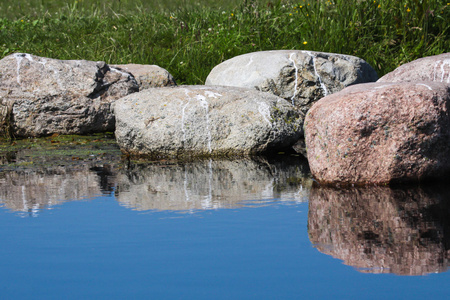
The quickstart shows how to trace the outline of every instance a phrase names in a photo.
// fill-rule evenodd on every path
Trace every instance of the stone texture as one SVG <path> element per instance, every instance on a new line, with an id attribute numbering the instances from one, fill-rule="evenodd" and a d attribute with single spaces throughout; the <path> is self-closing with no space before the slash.
<path id="1" fill-rule="evenodd" d="M 323 98 L 312 107 L 305 118 L 305 140 L 307 147 L 307 154 L 313 176 L 320 182 L 331 183 L 383 184 L 404 181 L 420 181 L 444 176 L 450 169 L 450 118 L 449 113 L 450 87 L 446 84 L 433 82 L 415 83 L 403 82 L 401 83 L 374 83 L 351 86 L 340 92 Z"/>
<path id="2" fill-rule="evenodd" d="M 157 87 L 172 86 L 176 86 L 176 83 L 172 75 L 166 70 L 156 65 L 127 64 L 123 65 L 113 65 L 112 67 L 116 68 L 125 72 L 131 73 L 137 81 L 140 90 Z"/>
<path id="3" fill-rule="evenodd" d="M 45 58 L 23 53 L 18 53 L 7 56 L 0 61 L 0 124 L 3 133 L 19 137 L 40 136 L 56 133 L 65 134 L 84 134 L 114 130 L 114 117 L 110 110 L 110 104 L 114 101 L 131 93 L 138 91 L 138 86 L 132 75 L 110 67 L 103 62 L 96 62 L 80 60 L 60 60 Z"/>
<path id="4" fill-rule="evenodd" d="M 400 275 L 422 275 L 447 271 L 450 262 L 450 252 L 448 248 L 450 241 L 450 224 L 448 216 L 450 212 L 448 197 L 448 189 L 440 189 L 435 186 L 426 188 L 391 189 L 387 187 L 377 187 L 341 189 L 313 186 L 309 202 L 308 225 L 308 233 L 311 241 L 318 251 L 342 260 L 347 265 L 352 266 L 365 273 L 394 273 Z"/>
<path id="5" fill-rule="evenodd" d="M 198 156 L 228 156 L 254 154 L 278 150 L 290 147 L 302 136 L 302 118 L 292 105 L 283 99 L 270 94 L 248 89 L 231 87 L 195 86 L 183 86 L 181 87 L 149 89 L 125 97 L 114 103 L 114 112 L 116 116 L 116 139 L 123 152 L 134 156 L 163 157 Z"/>
<path id="6" fill-rule="evenodd" d="M 170 210 L 177 211 L 204 210 L 224 208 L 234 208 L 249 205 L 253 206 L 266 205 L 268 201 L 276 201 L 280 203 L 305 202 L 308 198 L 312 180 L 308 175 L 307 161 L 293 157 L 289 157 L 276 161 L 269 161 L 259 157 L 257 158 L 246 158 L 235 160 L 223 160 L 219 159 L 197 160 L 191 162 L 143 165 L 142 164 L 132 165 L 118 174 L 117 178 L 116 199 L 126 207 L 138 210 Z"/>
<path id="7" fill-rule="evenodd" d="M 353 56 L 319 52 L 292 50 L 279 50 L 275 51 L 266 51 L 244 54 L 225 61 L 213 68 L 206 80 L 206 85 L 218 85 L 254 88 L 263 91 L 272 93 L 287 100 L 299 108 L 304 114 L 310 108 L 313 103 L 323 97 L 341 90 L 346 87 L 353 84 L 376 81 L 378 77 L 376 73 L 368 63 L 361 59 Z"/>
<path id="8" fill-rule="evenodd" d="M 411 62 L 402 65 L 393 71 L 385 75 L 378 80 L 378 82 L 390 82 L 413 81 L 432 81 L 450 84 L 450 53 L 443 53 L 445 54 L 421 58 Z"/>

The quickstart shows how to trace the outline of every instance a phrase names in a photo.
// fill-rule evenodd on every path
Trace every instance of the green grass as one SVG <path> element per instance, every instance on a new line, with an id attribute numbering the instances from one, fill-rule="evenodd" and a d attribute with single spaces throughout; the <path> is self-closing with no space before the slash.
<path id="1" fill-rule="evenodd" d="M 168 70 L 180 84 L 202 84 L 213 67 L 226 59 L 242 54 L 261 50 L 290 49 L 321 51 L 348 54 L 363 58 L 373 66 L 380 76 L 407 62 L 425 56 L 450 52 L 450 3 L 432 0 L 372 1 L 351 0 L 321 1 L 215 1 L 209 0 L 187 1 L 176 0 L 130 1 L 97 1 L 79 0 L 68 5 L 63 1 L 35 1 L 0 1 L 0 58 L 15 52 L 26 52 L 41 56 L 63 59 L 103 60 L 108 63 L 121 64 L 127 63 L 156 64 Z"/>

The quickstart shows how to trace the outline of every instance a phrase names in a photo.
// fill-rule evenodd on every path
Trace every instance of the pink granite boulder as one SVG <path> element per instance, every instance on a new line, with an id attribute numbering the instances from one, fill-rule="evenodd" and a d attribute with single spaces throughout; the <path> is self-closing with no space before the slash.
<path id="1" fill-rule="evenodd" d="M 312 174 L 319 182 L 328 183 L 369 184 L 386 184 L 407 181 L 420 181 L 442 176 L 450 170 L 450 118 L 449 114 L 450 86 L 444 83 L 430 82 L 401 82 L 399 83 L 370 83 L 351 86 L 337 93 L 325 97 L 315 104 L 307 114 L 304 127 L 308 158 Z"/>
<path id="2" fill-rule="evenodd" d="M 406 64 L 402 65 L 393 71 L 380 78 L 377 82 L 389 82 L 412 81 L 432 81 L 450 84 L 450 52 L 439 55 L 421 58 Z"/>

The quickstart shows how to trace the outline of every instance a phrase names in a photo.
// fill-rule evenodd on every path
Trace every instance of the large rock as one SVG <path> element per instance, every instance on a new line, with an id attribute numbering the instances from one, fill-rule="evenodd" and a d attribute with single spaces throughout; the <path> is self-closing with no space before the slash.
<path id="1" fill-rule="evenodd" d="M 191 162 L 181 163 L 152 164 L 146 165 L 140 164 L 132 165 L 120 172 L 117 177 L 116 197 L 119 202 L 127 207 L 139 210 L 203 210 L 223 208 L 233 208 L 248 205 L 267 205 L 268 201 L 275 201 L 279 203 L 305 202 L 308 198 L 312 180 L 308 175 L 307 161 L 293 157 L 273 162 L 259 158 L 225 159 L 227 160 L 218 159 L 196 160 Z"/>
<path id="2" fill-rule="evenodd" d="M 2 131 L 14 136 L 41 136 L 55 133 L 66 134 L 84 134 L 114 130 L 115 119 L 110 110 L 110 104 L 114 101 L 131 93 L 138 91 L 137 81 L 128 73 L 109 67 L 106 63 L 80 60 L 60 60 L 45 58 L 23 53 L 18 53 L 7 56 L 0 61 L 0 125 L 2 125 Z"/>
<path id="3" fill-rule="evenodd" d="M 397 189 L 391 189 L 387 187 L 378 187 L 339 189 L 328 187 L 312 187 L 309 203 L 308 224 L 308 233 L 311 241 L 319 251 L 342 260 L 347 265 L 352 266 L 365 273 L 393 273 L 401 275 L 422 275 L 447 271 L 450 264 L 450 252 L 448 246 L 450 242 L 450 224 L 448 216 L 450 212 L 448 188 L 442 189 L 433 186 L 427 190 L 419 188 Z"/>
<path id="4" fill-rule="evenodd" d="M 123 65 L 113 65 L 113 67 L 118 69 L 132 74 L 136 80 L 139 86 L 140 90 L 157 87 L 170 86 L 176 86 L 176 83 L 172 75 L 166 70 L 156 65 L 127 64 Z"/>
<path id="5" fill-rule="evenodd" d="M 230 87 L 196 86 L 186 86 L 182 87 L 150 89 L 124 97 L 114 104 L 114 110 L 116 117 L 116 139 L 123 152 L 131 155 L 155 157 L 194 156 L 224 156 L 241 155 L 261 153 L 290 147 L 294 143 L 302 136 L 302 119 L 291 104 L 280 98 L 270 94 L 248 89 Z"/>
<path id="6" fill-rule="evenodd" d="M 351 86 L 340 92 L 323 98 L 312 107 L 305 118 L 305 139 L 307 147 L 307 154 L 312 173 L 318 181 L 330 183 L 356 183 L 360 184 L 371 183 L 380 184 L 401 181 L 418 181 L 439 177 L 450 171 L 450 118 L 449 114 L 450 86 L 446 84 L 431 82 L 417 83 L 401 82 L 403 83 L 374 83 Z"/>
<path id="7" fill-rule="evenodd" d="M 412 81 L 434 81 L 450 84 L 450 52 L 439 55 L 421 58 L 406 64 L 402 65 L 393 71 L 385 75 L 378 80 L 378 82 L 389 82 Z"/>
<path id="8" fill-rule="evenodd" d="M 277 51 L 266 51 L 244 54 L 228 60 L 214 67 L 206 80 L 206 85 L 218 85 L 254 88 L 263 91 L 272 93 L 287 100 L 306 113 L 313 103 L 323 97 L 341 90 L 346 87 L 353 84 L 376 81 L 378 77 L 376 73 L 368 63 L 361 59 L 353 56 L 328 53 L 294 50 L 281 50 Z"/>

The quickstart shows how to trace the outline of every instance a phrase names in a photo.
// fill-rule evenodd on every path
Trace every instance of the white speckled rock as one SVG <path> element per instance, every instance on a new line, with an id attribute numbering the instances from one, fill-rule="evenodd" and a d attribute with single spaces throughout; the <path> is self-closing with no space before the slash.
<path id="1" fill-rule="evenodd" d="M 234 86 L 252 88 L 272 93 L 289 101 L 297 107 L 304 113 L 310 108 L 313 103 L 323 97 L 341 90 L 346 87 L 353 84 L 376 81 L 379 77 L 370 65 L 362 59 L 348 55 L 308 51 L 292 50 L 278 50 L 276 51 L 264 51 L 244 54 L 225 61 L 213 68 L 206 80 L 206 85 L 215 85 Z"/>
<path id="2" fill-rule="evenodd" d="M 172 86 L 176 86 L 176 83 L 172 75 L 166 70 L 156 65 L 127 64 L 123 65 L 113 65 L 113 67 L 124 71 L 132 74 L 135 78 L 139 86 L 140 90 L 157 87 Z"/>
<path id="3" fill-rule="evenodd" d="M 303 135 L 302 128 L 302 118 L 292 105 L 283 99 L 273 95 L 249 89 L 230 87 L 198 86 L 183 86 L 168 88 L 149 89 L 122 98 L 114 104 L 114 112 L 116 116 L 116 139 L 123 152 L 135 156 L 164 157 L 193 156 L 224 156 L 241 155 L 261 153 L 290 147 Z"/>
<path id="4" fill-rule="evenodd" d="M 65 134 L 84 134 L 114 130 L 114 117 L 110 109 L 110 104 L 114 101 L 131 93 L 138 91 L 138 86 L 133 76 L 128 73 L 109 67 L 106 63 L 81 60 L 60 60 L 40 57 L 23 53 L 16 53 L 8 56 L 0 60 L 0 132 L 23 137 L 49 135 L 54 133 Z"/>
<path id="5" fill-rule="evenodd" d="M 385 75 L 378 80 L 378 82 L 390 82 L 413 81 L 432 81 L 450 84 L 450 52 L 439 55 L 421 58 L 402 65 L 393 71 Z"/>

